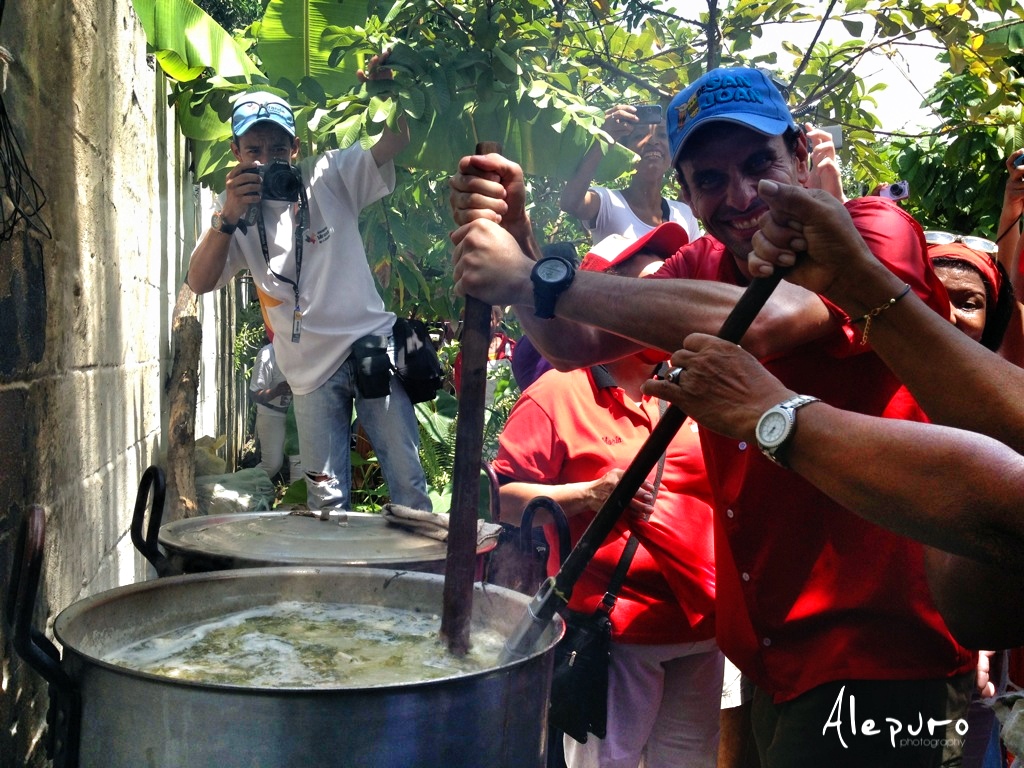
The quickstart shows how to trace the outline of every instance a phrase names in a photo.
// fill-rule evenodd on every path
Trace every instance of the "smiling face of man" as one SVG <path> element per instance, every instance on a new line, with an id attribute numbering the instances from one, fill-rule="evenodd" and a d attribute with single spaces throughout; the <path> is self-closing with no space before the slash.
<path id="1" fill-rule="evenodd" d="M 741 125 L 723 121 L 710 123 L 689 139 L 677 165 L 683 199 L 702 223 L 706 231 L 722 242 L 733 255 L 744 274 L 753 236 L 756 232 L 758 219 L 767 211 L 767 206 L 758 196 L 757 187 L 760 179 L 769 179 L 791 185 L 804 185 L 808 179 L 806 139 L 799 133 L 794 147 L 788 146 L 784 136 L 768 136 Z"/>

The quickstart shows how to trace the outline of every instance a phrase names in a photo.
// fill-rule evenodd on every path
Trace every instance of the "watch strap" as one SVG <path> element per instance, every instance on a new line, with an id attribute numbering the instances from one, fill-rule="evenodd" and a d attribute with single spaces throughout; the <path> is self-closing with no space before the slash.
<path id="1" fill-rule="evenodd" d="M 212 223 L 213 228 L 220 232 L 229 235 L 233 234 L 238 228 L 238 223 L 230 223 L 223 219 L 219 213 L 214 215 Z"/>
<path id="2" fill-rule="evenodd" d="M 534 313 L 536 317 L 543 319 L 551 319 L 555 317 L 555 306 L 559 297 L 571 284 L 575 276 L 575 264 L 560 256 L 548 256 L 539 260 L 535 266 L 531 275 L 531 280 L 533 284 L 534 300 Z M 567 266 L 567 277 L 558 284 L 544 283 L 536 276 L 537 265 L 552 261 L 559 261 Z"/>
<path id="3" fill-rule="evenodd" d="M 796 413 L 799 408 L 821 400 L 816 397 L 808 395 L 797 395 L 782 402 L 767 410 L 758 421 L 758 425 L 755 434 L 761 452 L 774 463 L 784 468 L 789 468 L 782 454 L 794 434 Z M 785 412 L 789 420 L 789 425 L 782 441 L 772 446 L 765 446 L 760 439 L 760 427 L 761 423 L 769 413 L 780 410 Z"/>

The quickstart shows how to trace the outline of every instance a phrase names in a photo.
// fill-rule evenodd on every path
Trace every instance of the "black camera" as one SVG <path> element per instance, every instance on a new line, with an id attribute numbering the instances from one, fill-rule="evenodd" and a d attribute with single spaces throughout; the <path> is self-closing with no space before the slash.
<path id="1" fill-rule="evenodd" d="M 261 198 L 267 200 L 297 202 L 302 185 L 302 178 L 299 170 L 284 160 L 274 160 L 270 164 L 258 166 L 256 169 L 261 179 L 262 185 Z"/>

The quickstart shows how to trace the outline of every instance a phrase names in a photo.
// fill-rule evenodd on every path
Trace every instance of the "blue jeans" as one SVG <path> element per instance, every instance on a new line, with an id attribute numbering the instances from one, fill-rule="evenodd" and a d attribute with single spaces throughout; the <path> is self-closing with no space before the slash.
<path id="1" fill-rule="evenodd" d="M 301 459 L 307 486 L 308 506 L 312 509 L 349 509 L 351 498 L 351 428 L 354 404 L 361 425 L 366 431 L 382 469 L 392 502 L 415 509 L 431 511 L 432 505 L 426 491 L 426 481 L 419 458 L 419 428 L 413 406 L 397 377 L 392 376 L 389 397 L 363 399 L 357 390 L 355 361 L 350 356 L 324 384 L 311 393 L 293 396 Z"/>

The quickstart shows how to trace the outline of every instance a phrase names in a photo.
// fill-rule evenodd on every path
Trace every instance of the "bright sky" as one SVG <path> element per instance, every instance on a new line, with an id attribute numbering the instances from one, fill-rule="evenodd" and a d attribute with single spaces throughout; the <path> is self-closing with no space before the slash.
<path id="1" fill-rule="evenodd" d="M 869 84 L 885 83 L 887 87 L 872 94 L 879 106 L 875 111 L 882 123 L 881 131 L 915 130 L 934 126 L 938 120 L 921 106 L 924 96 L 938 80 L 945 66 L 937 60 L 941 51 L 934 47 L 921 44 L 924 38 L 920 35 L 915 44 L 900 45 L 888 56 L 881 53 L 870 53 L 857 67 L 857 74 Z M 799 45 L 809 43 L 815 29 L 810 25 L 795 25 L 779 28 L 787 30 L 767 46 L 778 45 L 778 40 L 786 39 Z M 822 38 L 841 42 L 848 34 L 840 23 L 836 22 L 827 26 Z"/>
<path id="2" fill-rule="evenodd" d="M 925 93 L 936 83 L 945 67 L 936 60 L 940 50 L 920 44 L 926 38 L 920 35 L 915 44 L 900 45 L 897 54 L 890 58 L 881 54 L 873 54 L 865 58 L 856 72 L 869 83 L 884 82 L 887 88 L 873 94 L 879 106 L 875 111 L 882 123 L 881 131 L 917 130 L 934 126 L 938 121 L 920 106 Z M 786 40 L 802 46 L 808 45 L 817 27 L 809 22 L 772 26 L 758 46 L 758 50 L 781 50 L 780 42 Z M 849 36 L 845 28 L 838 20 L 827 25 L 822 39 L 839 42 Z M 686 0 L 677 0 L 681 8 Z"/>
<path id="3" fill-rule="evenodd" d="M 857 74 L 870 84 L 885 83 L 887 87 L 873 95 L 878 104 L 877 114 L 882 123 L 882 131 L 916 130 L 935 126 L 939 120 L 921 105 L 925 95 L 938 80 L 946 65 L 938 61 L 939 50 L 931 47 L 917 46 L 900 46 L 897 55 L 891 58 L 877 54 L 867 57 L 857 68 Z"/>

